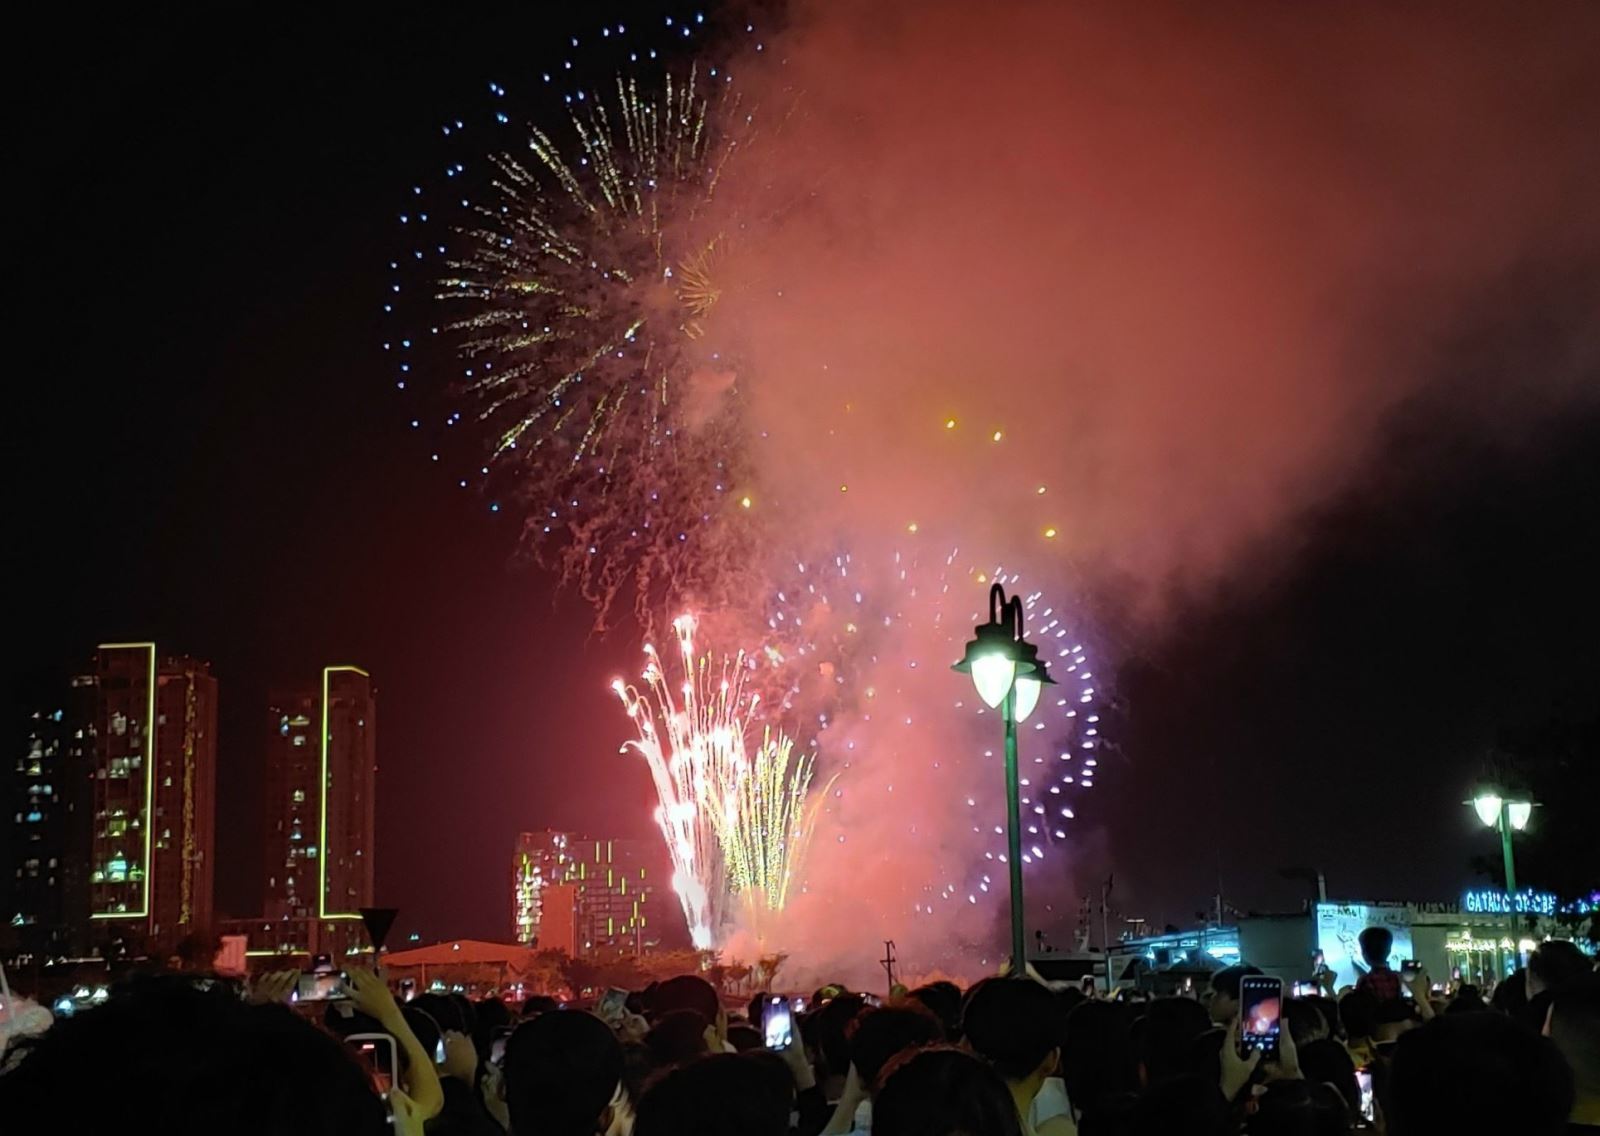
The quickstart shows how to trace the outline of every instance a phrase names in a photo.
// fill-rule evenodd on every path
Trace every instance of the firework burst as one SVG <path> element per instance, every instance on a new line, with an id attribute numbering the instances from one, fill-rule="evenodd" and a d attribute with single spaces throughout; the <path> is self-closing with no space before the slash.
<path id="1" fill-rule="evenodd" d="M 1010 571 L 968 563 L 956 547 L 939 554 L 916 540 L 882 560 L 844 552 L 819 561 L 800 561 L 769 597 L 765 612 L 767 644 L 749 680 L 792 716 L 813 724 L 805 743 L 850 780 L 825 795 L 828 811 L 852 817 L 835 835 L 839 842 L 896 813 L 895 799 L 913 785 L 938 785 L 951 814 L 940 824 L 910 813 L 891 846 L 909 880 L 902 890 L 912 914 L 932 914 L 941 902 L 977 903 L 994 888 L 995 866 L 1004 864 L 1003 808 L 994 727 L 983 725 L 984 709 L 948 669 L 978 621 L 989 584 L 1001 582 L 1022 598 L 1031 638 L 1042 647 L 1060 684 L 1025 726 L 1021 770 L 1024 863 L 1031 866 L 1050 859 L 1052 846 L 1065 840 L 1079 800 L 1095 785 L 1104 748 L 1099 689 L 1082 640 L 1076 637 L 1064 612 Z M 971 839 L 955 840 L 952 834 L 966 830 Z"/>
<path id="2" fill-rule="evenodd" d="M 715 581 L 743 555 L 738 531 L 750 523 L 734 491 L 746 482 L 735 365 L 716 330 L 729 219 L 713 210 L 726 166 L 755 136 L 755 117 L 719 67 L 688 64 L 648 80 L 622 73 L 607 87 L 573 89 L 561 126 L 516 128 L 503 110 L 495 110 L 494 150 L 446 168 L 450 183 L 443 195 L 416 187 L 416 201 L 400 218 L 413 247 L 404 264 L 433 269 L 426 329 L 385 344 L 400 356 L 400 386 L 405 389 L 423 342 L 436 336 L 448 349 L 452 406 L 443 423 L 482 443 L 461 485 L 478 484 L 492 496 L 491 509 L 516 506 L 528 550 L 559 569 L 596 608 L 602 623 L 616 598 L 627 594 L 645 620 L 664 605 L 713 595 Z"/>
<path id="3" fill-rule="evenodd" d="M 761 699 L 744 695 L 743 682 L 748 669 L 744 653 L 718 661 L 695 652 L 695 620 L 686 614 L 674 621 L 682 678 L 675 690 L 653 645 L 647 645 L 643 678 L 647 693 L 616 679 L 613 686 L 639 734 L 622 748 L 646 758 L 660 800 L 655 815 L 673 863 L 673 889 L 679 898 L 696 948 L 712 948 L 733 914 L 729 900 L 737 900 L 751 923 L 785 907 L 810 841 L 818 812 L 809 797 L 814 769 L 810 757 L 795 753 L 790 737 L 768 728 L 752 756 L 746 742 Z"/>

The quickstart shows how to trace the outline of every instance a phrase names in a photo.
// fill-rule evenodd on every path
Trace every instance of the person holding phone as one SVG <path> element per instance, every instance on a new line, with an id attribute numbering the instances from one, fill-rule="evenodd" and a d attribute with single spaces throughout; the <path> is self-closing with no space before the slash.
<path id="1" fill-rule="evenodd" d="M 394 1037 L 405 1058 L 404 1086 L 390 1091 L 389 1100 L 398 1128 L 419 1133 L 427 1121 L 439 1115 L 444 1105 L 444 1096 L 432 1055 L 426 1052 L 406 1022 L 397 1003 L 383 980 L 374 971 L 352 967 L 348 972 L 349 1000 L 355 1009 L 375 1019 L 384 1031 Z"/>

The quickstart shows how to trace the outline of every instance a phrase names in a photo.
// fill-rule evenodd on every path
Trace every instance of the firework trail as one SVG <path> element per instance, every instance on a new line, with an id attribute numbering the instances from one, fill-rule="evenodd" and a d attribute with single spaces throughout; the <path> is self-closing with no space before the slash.
<path id="1" fill-rule="evenodd" d="M 742 652 L 719 663 L 695 653 L 695 620 L 686 614 L 674 621 L 682 679 L 675 692 L 654 646 L 646 644 L 645 693 L 619 679 L 612 683 L 639 735 L 623 746 L 647 759 L 659 798 L 655 816 L 673 861 L 673 887 L 680 900 L 694 945 L 701 950 L 715 946 L 732 914 L 729 899 L 739 898 L 749 919 L 757 922 L 762 911 L 782 911 L 804 857 L 817 816 L 817 806 L 808 800 L 813 774 L 812 759 L 794 753 L 792 739 L 768 728 L 752 757 L 745 742 L 761 700 L 742 689 L 748 663 Z"/>
<path id="2" fill-rule="evenodd" d="M 783 912 L 813 834 L 822 796 L 809 800 L 815 765 L 809 756 L 795 754 L 792 738 L 768 728 L 749 765 L 730 769 L 721 788 L 721 806 L 712 810 L 731 890 L 743 900 L 745 918 L 757 929 L 763 923 L 763 911 Z"/>

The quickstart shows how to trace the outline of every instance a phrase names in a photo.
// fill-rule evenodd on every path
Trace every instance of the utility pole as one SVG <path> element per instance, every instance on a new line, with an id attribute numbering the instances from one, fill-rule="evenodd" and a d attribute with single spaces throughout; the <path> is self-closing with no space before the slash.
<path id="1" fill-rule="evenodd" d="M 1102 947 L 1106 977 L 1106 991 L 1109 998 L 1113 990 L 1113 978 L 1110 954 L 1108 922 L 1108 902 L 1111 883 L 1111 876 L 1102 886 L 1101 908 L 1102 924 Z"/>
<path id="2" fill-rule="evenodd" d="M 896 960 L 895 953 L 895 943 L 891 940 L 884 940 L 885 956 L 880 962 L 886 972 L 887 982 L 886 992 L 892 995 L 895 984 L 895 977 L 894 968 Z"/>

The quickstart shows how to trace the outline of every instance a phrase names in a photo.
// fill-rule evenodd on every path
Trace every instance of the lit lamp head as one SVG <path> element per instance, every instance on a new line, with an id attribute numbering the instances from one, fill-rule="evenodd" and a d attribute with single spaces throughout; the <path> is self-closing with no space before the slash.
<path id="1" fill-rule="evenodd" d="M 1510 801 L 1507 806 L 1507 813 L 1513 830 L 1521 831 L 1525 829 L 1531 817 L 1532 803 L 1524 801 Z"/>
<path id="2" fill-rule="evenodd" d="M 1478 795 L 1473 799 L 1472 804 L 1479 819 L 1486 826 L 1494 827 L 1499 821 L 1504 800 L 1496 794 L 1484 792 Z"/>
<path id="3" fill-rule="evenodd" d="M 970 675 L 981 698 L 991 708 L 998 708 L 1011 688 L 1020 668 L 1018 646 L 1003 588 L 995 583 L 990 591 L 990 618 L 988 623 L 975 627 L 975 637 L 966 646 L 963 659 L 953 665 L 952 669 Z"/>
<path id="4" fill-rule="evenodd" d="M 1019 653 L 1015 680 L 1016 686 L 1015 717 L 1018 722 L 1025 721 L 1037 706 L 1045 685 L 1057 685 L 1049 675 L 1047 664 L 1039 658 L 1037 647 L 1022 639 L 1017 644 Z"/>

